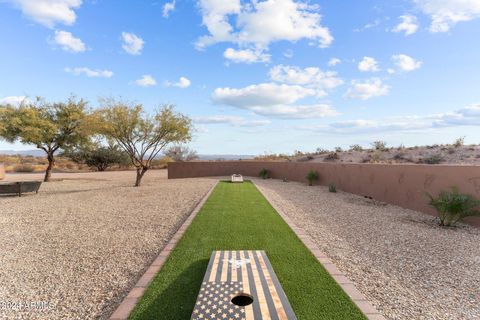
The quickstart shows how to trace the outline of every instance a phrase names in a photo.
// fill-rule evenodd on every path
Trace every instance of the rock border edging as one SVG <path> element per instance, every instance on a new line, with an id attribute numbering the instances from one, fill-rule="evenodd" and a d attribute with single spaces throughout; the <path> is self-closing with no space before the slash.
<path id="1" fill-rule="evenodd" d="M 154 260 L 120 304 L 115 310 L 109 318 L 111 320 L 127 320 L 130 314 L 140 300 L 149 285 L 156 275 L 161 269 L 167 259 L 182 237 L 185 232 L 201 209 L 219 182 L 219 179 L 216 182 L 197 204 L 188 217 L 160 253 Z"/>
<path id="2" fill-rule="evenodd" d="M 297 236 L 312 253 L 321 264 L 361 311 L 369 320 L 385 320 L 384 316 L 378 312 L 378 311 L 355 286 L 353 282 L 346 277 L 344 273 L 340 271 L 324 252 L 323 253 L 313 241 L 311 237 L 301 228 L 296 226 L 293 222 L 283 211 L 283 210 L 267 199 L 268 198 L 258 185 L 257 185 L 253 179 L 251 181 L 259 191 L 295 233 Z"/>

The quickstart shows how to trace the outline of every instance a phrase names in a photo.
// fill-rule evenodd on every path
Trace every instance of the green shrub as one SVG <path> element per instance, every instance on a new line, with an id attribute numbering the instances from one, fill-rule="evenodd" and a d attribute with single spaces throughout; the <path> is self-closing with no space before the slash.
<path id="1" fill-rule="evenodd" d="M 442 226 L 454 226 L 459 221 L 466 217 L 473 216 L 480 216 L 480 211 L 477 209 L 480 205 L 480 200 L 478 200 L 471 195 L 467 194 L 461 194 L 457 187 L 452 187 L 450 191 L 442 191 L 436 198 L 427 193 L 430 200 L 429 204 L 436 209 L 439 215 L 439 224 Z"/>
<path id="2" fill-rule="evenodd" d="M 266 168 L 262 168 L 259 174 L 259 176 L 263 179 L 267 179 L 268 177 L 269 172 L 268 171 Z"/>
<path id="3" fill-rule="evenodd" d="M 453 146 L 457 148 L 463 146 L 464 144 L 465 136 L 457 138 L 453 144 Z"/>
<path id="4" fill-rule="evenodd" d="M 355 145 L 351 145 L 349 149 L 350 151 L 354 151 L 361 152 L 363 151 L 363 147 L 358 144 L 353 144 Z"/>
<path id="5" fill-rule="evenodd" d="M 80 164 L 85 164 L 90 167 L 94 168 L 98 171 L 104 171 L 113 165 L 126 166 L 132 163 L 127 153 L 123 151 L 116 147 L 112 146 L 106 147 L 101 146 L 99 147 L 93 147 L 89 149 L 85 149 L 64 153 L 64 155 L 68 157 L 73 161 Z"/>
<path id="6" fill-rule="evenodd" d="M 379 141 L 375 141 L 371 144 L 374 149 L 376 150 L 383 151 L 387 150 L 387 145 L 385 141 L 383 141 L 377 140 Z"/>
<path id="7" fill-rule="evenodd" d="M 326 161 L 333 161 L 339 159 L 339 157 L 337 153 L 335 152 L 331 152 L 327 154 L 324 159 Z"/>
<path id="8" fill-rule="evenodd" d="M 329 187 L 329 192 L 334 193 L 338 192 L 337 191 L 336 186 L 335 184 L 330 184 Z"/>
<path id="9" fill-rule="evenodd" d="M 393 159 L 398 161 L 403 160 L 405 160 L 405 155 L 407 155 L 403 152 L 397 152 L 393 157 Z"/>
<path id="10" fill-rule="evenodd" d="M 35 168 L 33 165 L 27 164 L 19 164 L 21 165 L 16 165 L 13 169 L 14 172 L 21 173 L 29 173 L 34 172 Z"/>
<path id="11" fill-rule="evenodd" d="M 442 155 L 438 154 L 434 154 L 424 159 L 424 163 L 429 164 L 439 164 L 444 161 L 444 159 Z"/>
<path id="12" fill-rule="evenodd" d="M 307 173 L 306 178 L 309 182 L 309 186 L 312 186 L 314 182 L 315 181 L 319 179 L 319 175 L 317 171 L 311 170 Z"/>

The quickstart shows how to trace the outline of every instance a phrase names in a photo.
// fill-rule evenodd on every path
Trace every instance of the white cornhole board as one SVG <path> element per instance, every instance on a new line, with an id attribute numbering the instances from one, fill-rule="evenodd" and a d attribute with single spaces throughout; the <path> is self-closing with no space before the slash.
<path id="1" fill-rule="evenodd" d="M 242 175 L 238 174 L 233 174 L 231 177 L 231 182 L 237 183 L 241 183 L 243 182 L 243 178 Z"/>

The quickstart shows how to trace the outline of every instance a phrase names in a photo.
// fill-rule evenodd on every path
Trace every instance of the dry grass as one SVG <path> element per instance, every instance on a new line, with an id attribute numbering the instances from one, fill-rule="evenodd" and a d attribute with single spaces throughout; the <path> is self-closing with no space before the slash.
<path id="1" fill-rule="evenodd" d="M 46 170 L 48 163 L 46 157 L 45 157 L 14 155 L 0 155 L 0 163 L 4 163 L 6 172 L 11 173 L 15 172 L 20 173 L 32 173 L 30 172 L 38 173 L 43 172 Z M 55 172 L 82 172 L 95 171 L 84 164 L 79 164 L 66 157 L 57 156 L 55 162 L 55 166 L 53 170 Z M 155 159 L 152 163 L 151 169 L 164 169 L 167 167 L 167 163 L 172 161 L 172 158 L 164 157 L 159 159 Z M 127 167 L 113 166 L 107 169 L 113 171 L 133 169 L 133 167 Z"/>

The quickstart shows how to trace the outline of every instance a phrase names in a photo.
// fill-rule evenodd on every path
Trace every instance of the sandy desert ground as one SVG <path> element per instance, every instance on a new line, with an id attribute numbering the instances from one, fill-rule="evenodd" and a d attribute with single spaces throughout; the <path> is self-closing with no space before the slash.
<path id="1" fill-rule="evenodd" d="M 140 188 L 133 187 L 134 171 L 122 172 L 65 174 L 53 174 L 55 181 L 43 184 L 38 195 L 27 195 L 20 197 L 0 196 L 0 303 L 0 319 L 104 319 L 108 317 L 158 253 L 198 202 L 215 183 L 215 179 L 204 179 L 166 180 L 166 170 L 148 171 Z M 41 179 L 42 174 L 9 174 L 7 180 L 24 180 Z M 31 307 L 33 302 L 37 309 Z"/>
<path id="2" fill-rule="evenodd" d="M 419 319 L 429 320 L 480 319 L 480 229 L 465 225 L 454 229 L 438 227 L 432 216 L 390 205 L 380 203 L 347 193 L 329 193 L 327 187 L 317 186 L 311 187 L 295 182 L 286 183 L 279 180 L 265 180 L 255 179 L 256 183 L 266 195 L 269 201 L 281 208 L 295 223 L 309 234 L 323 252 L 344 272 L 387 319 L 400 319 L 404 320 Z"/>

